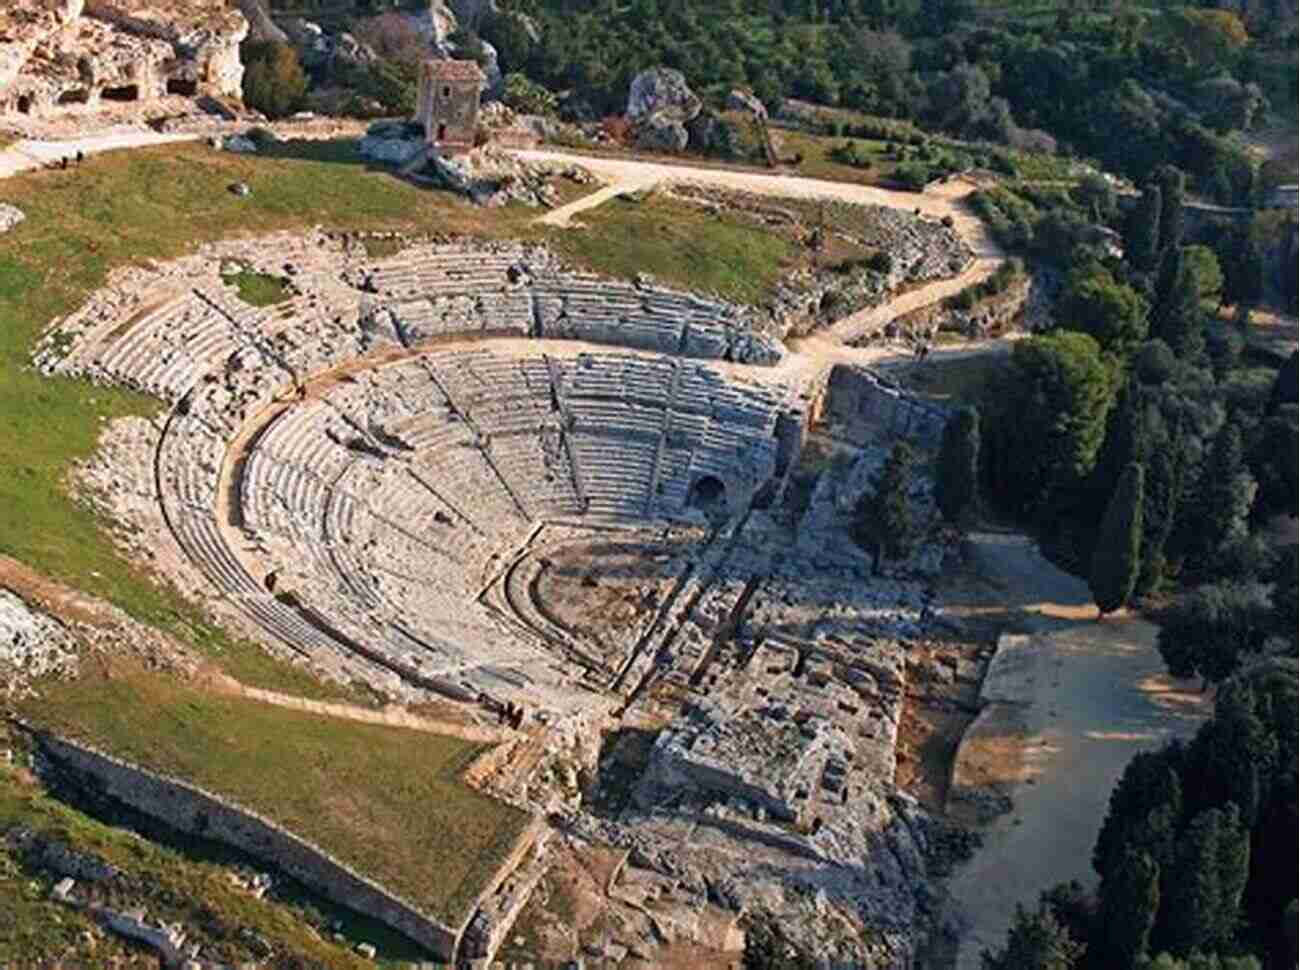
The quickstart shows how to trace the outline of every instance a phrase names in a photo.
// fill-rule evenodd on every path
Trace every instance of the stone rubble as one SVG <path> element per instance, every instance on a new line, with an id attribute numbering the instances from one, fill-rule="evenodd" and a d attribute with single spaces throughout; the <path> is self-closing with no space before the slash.
<path id="1" fill-rule="evenodd" d="M 154 0 L 146 8 L 126 0 L 70 0 L 54 9 L 42 0 L 8 0 L 0 12 L 0 116 L 33 117 L 94 111 L 103 105 L 121 102 L 153 103 L 172 97 L 240 97 L 243 70 L 238 47 L 248 32 L 248 21 L 221 0 Z"/>
<path id="2" fill-rule="evenodd" d="M 0 235 L 7 233 L 23 222 L 26 218 L 25 213 L 17 207 L 7 203 L 0 203 Z"/>
<path id="3" fill-rule="evenodd" d="M 61 623 L 45 614 L 33 609 L 8 590 L 0 586 L 0 696 L 22 695 L 28 693 L 30 681 L 53 675 L 65 677 L 74 675 L 79 666 L 75 639 Z"/>

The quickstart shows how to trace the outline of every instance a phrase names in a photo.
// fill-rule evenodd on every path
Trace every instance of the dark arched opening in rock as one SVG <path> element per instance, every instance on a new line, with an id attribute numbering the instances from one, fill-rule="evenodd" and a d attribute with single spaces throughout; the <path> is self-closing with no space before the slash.
<path id="1" fill-rule="evenodd" d="M 167 81 L 166 90 L 168 94 L 192 97 L 197 93 L 197 81 L 190 79 L 178 78 L 174 78 Z"/>
<path id="2" fill-rule="evenodd" d="M 86 103 L 89 98 L 89 92 L 85 89 L 71 89 L 62 92 L 56 102 L 60 105 Z"/>
<path id="3" fill-rule="evenodd" d="M 725 507 L 727 498 L 725 485 L 721 479 L 711 475 L 705 475 L 700 478 L 692 485 L 687 504 L 694 508 L 706 510 L 712 510 Z"/>
<path id="4" fill-rule="evenodd" d="M 139 90 L 137 85 L 132 84 L 105 88 L 101 93 L 101 100 L 120 102 L 132 102 L 139 99 Z"/>

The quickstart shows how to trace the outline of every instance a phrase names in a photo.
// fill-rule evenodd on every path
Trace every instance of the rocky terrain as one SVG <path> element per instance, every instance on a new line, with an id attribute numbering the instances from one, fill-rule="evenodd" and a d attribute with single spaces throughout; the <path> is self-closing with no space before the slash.
<path id="1" fill-rule="evenodd" d="M 0 116 L 37 117 L 94 110 L 106 104 L 155 102 L 171 97 L 240 97 L 243 71 L 238 49 L 249 28 L 243 16 L 220 0 L 153 0 L 147 3 L 128 0 L 11 0 L 0 13 Z"/>

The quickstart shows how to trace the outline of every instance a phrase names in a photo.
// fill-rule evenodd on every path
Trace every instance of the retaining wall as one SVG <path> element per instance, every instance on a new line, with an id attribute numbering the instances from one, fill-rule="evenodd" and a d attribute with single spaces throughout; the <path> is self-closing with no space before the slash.
<path id="1" fill-rule="evenodd" d="M 256 813 L 188 783 L 143 769 L 81 743 L 36 731 L 40 745 L 51 758 L 77 776 L 80 782 L 180 831 L 226 844 L 265 860 L 331 900 L 377 920 L 407 936 L 446 962 L 453 959 L 460 934 L 400 897 L 359 874 L 323 850 Z"/>

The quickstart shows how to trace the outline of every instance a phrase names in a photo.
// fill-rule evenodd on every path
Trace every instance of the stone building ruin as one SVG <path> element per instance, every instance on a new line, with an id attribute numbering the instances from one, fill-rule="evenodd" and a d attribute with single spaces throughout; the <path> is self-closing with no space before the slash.
<path id="1" fill-rule="evenodd" d="M 40 118 L 94 110 L 118 103 L 149 104 L 171 96 L 187 97 L 240 98 L 243 71 L 238 48 L 249 29 L 243 15 L 217 0 L 7 0 L 0 8 L 0 116 Z"/>
<path id="2" fill-rule="evenodd" d="M 470 60 L 430 59 L 422 65 L 417 101 L 416 120 L 423 128 L 427 145 L 443 154 L 463 153 L 474 147 L 477 128 L 480 94 L 486 81 L 486 76 L 475 61 Z"/>

